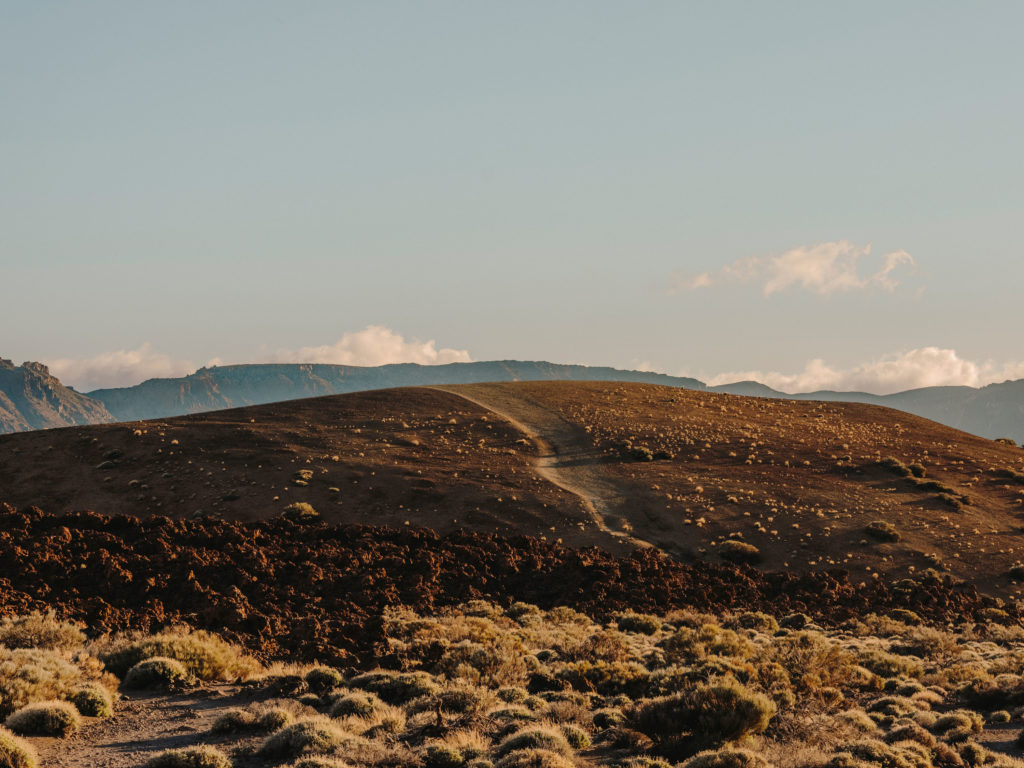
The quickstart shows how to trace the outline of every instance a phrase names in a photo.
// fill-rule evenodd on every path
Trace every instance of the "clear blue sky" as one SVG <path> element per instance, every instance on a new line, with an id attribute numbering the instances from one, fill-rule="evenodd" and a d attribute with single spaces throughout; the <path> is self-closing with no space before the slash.
<path id="1" fill-rule="evenodd" d="M 546 359 L 713 375 L 725 371 L 799 371 L 816 357 L 841 370 L 931 346 L 955 351 L 960 359 L 997 366 L 1024 361 L 1020 340 L 1024 270 L 1019 243 L 1024 215 L 1023 4 L 1006 2 L 363 2 L 33 2 L 0 2 L 0 97 L 0 356 L 17 359 L 80 359 L 143 346 L 177 361 L 254 361 L 276 351 L 326 345 L 372 324 L 482 358 Z M 766 294 L 774 260 L 790 250 L 843 241 L 874 248 L 854 265 L 859 283 L 835 289 L 799 283 Z M 895 267 L 893 283 L 870 278 L 896 250 L 915 260 Z M 759 266 L 731 279 L 720 269 L 752 257 Z M 690 287 L 702 272 L 712 285 Z"/>

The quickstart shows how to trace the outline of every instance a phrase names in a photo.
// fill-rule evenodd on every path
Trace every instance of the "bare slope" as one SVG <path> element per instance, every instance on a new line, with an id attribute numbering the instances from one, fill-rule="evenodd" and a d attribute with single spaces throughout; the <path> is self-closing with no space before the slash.
<path id="1" fill-rule="evenodd" d="M 870 579 L 877 570 L 899 577 L 934 566 L 997 591 L 1016 591 L 1004 574 L 1024 554 L 1019 525 L 1024 506 L 1024 450 L 962 433 L 929 421 L 876 406 L 757 399 L 640 384 L 532 382 L 379 391 L 274 404 L 173 419 L 13 435 L 0 438 L 0 497 L 16 506 L 37 505 L 54 512 L 92 508 L 100 512 L 189 517 L 202 513 L 247 521 L 275 515 L 292 501 L 309 501 L 331 522 L 425 526 L 443 532 L 465 528 L 491 533 L 527 533 L 577 546 L 595 544 L 621 552 L 635 545 L 652 545 L 681 559 L 718 559 L 725 540 L 738 538 L 758 548 L 762 565 L 768 569 L 848 568 L 856 579 Z M 879 540 L 866 531 L 873 522 L 892 524 L 894 541 Z"/>

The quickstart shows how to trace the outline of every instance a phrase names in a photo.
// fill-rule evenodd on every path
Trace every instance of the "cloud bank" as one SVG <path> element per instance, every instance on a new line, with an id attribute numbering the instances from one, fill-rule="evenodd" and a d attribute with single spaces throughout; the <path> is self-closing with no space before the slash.
<path id="1" fill-rule="evenodd" d="M 374 366 L 397 363 L 414 363 L 429 365 L 472 361 L 468 351 L 447 348 L 437 349 L 434 339 L 424 342 L 408 340 L 385 326 L 370 325 L 361 331 L 346 333 L 335 344 L 302 348 L 295 350 L 280 350 L 263 362 L 292 363 L 312 363 L 369 366 Z"/>
<path id="2" fill-rule="evenodd" d="M 341 364 L 346 365 L 373 366 L 395 363 L 417 363 L 427 365 L 472 361 L 468 350 L 444 348 L 438 349 L 434 340 L 425 341 L 409 340 L 387 327 L 372 324 L 361 331 L 345 333 L 335 344 L 306 347 L 293 350 L 284 349 L 248 362 Z M 53 374 L 64 383 L 84 392 L 104 388 L 132 386 L 147 379 L 186 376 L 198 368 L 192 361 L 178 360 L 158 352 L 148 342 L 133 350 L 122 349 L 83 359 L 63 358 L 45 361 Z M 208 362 L 208 366 L 223 364 L 223 360 L 216 358 Z"/>
<path id="3" fill-rule="evenodd" d="M 996 363 L 990 361 L 981 363 L 962 359 L 954 350 L 935 347 L 925 347 L 898 354 L 885 356 L 876 360 L 847 368 L 830 367 L 823 359 L 811 360 L 801 372 L 789 374 L 773 371 L 755 370 L 723 373 L 711 378 L 707 383 L 717 385 L 746 380 L 754 380 L 786 393 L 812 392 L 817 390 L 862 391 L 877 394 L 886 394 L 923 387 L 938 386 L 968 386 L 977 387 L 1010 379 L 1024 378 L 1024 362 Z"/>
<path id="4" fill-rule="evenodd" d="M 676 278 L 671 292 L 691 291 L 729 283 L 758 283 L 765 296 L 795 288 L 826 296 L 834 293 L 874 288 L 892 291 L 900 284 L 896 273 L 902 268 L 913 269 L 916 265 L 910 254 L 903 250 L 897 250 L 883 255 L 874 272 L 861 275 L 859 262 L 870 257 L 872 245 L 858 246 L 847 239 L 794 248 L 775 256 L 746 258 L 735 261 L 717 270 Z"/>
<path id="5" fill-rule="evenodd" d="M 197 367 L 190 361 L 172 359 L 169 355 L 157 353 L 148 342 L 133 350 L 122 349 L 100 354 L 94 357 L 82 359 L 63 358 L 46 361 L 51 373 L 67 385 L 71 385 L 80 391 L 90 391 L 95 389 L 130 386 L 150 378 L 176 377 L 186 375 L 194 371 Z"/>

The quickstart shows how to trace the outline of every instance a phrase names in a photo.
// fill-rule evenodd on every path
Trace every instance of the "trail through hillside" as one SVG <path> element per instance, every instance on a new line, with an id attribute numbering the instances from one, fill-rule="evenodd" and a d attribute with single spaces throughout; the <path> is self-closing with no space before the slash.
<path id="1" fill-rule="evenodd" d="M 595 448 L 583 428 L 568 421 L 551 409 L 516 390 L 498 384 L 445 386 L 435 388 L 461 397 L 492 412 L 505 419 L 522 432 L 536 445 L 539 453 L 535 467 L 541 477 L 578 497 L 597 530 L 617 544 L 628 548 L 653 546 L 650 542 L 633 535 L 626 511 L 628 506 L 637 502 L 637 489 L 629 488 L 603 470 L 600 465 L 606 456 Z"/>
<path id="2" fill-rule="evenodd" d="M 213 741 L 208 734 L 214 720 L 228 708 L 244 706 L 251 700 L 243 687 L 226 685 L 215 685 L 181 693 L 169 694 L 142 693 L 124 698 L 117 704 L 114 716 L 108 719 L 89 719 L 81 732 L 67 739 L 43 738 L 29 739 L 37 748 L 43 766 L 61 766 L 65 768 L 137 768 L 158 752 Z"/>

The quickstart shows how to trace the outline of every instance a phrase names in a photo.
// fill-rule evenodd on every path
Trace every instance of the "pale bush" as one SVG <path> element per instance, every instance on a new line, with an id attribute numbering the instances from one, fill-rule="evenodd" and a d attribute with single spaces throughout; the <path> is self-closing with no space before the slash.
<path id="1" fill-rule="evenodd" d="M 5 718 L 14 711 L 32 702 L 63 698 L 83 681 L 83 672 L 81 668 L 68 661 L 56 652 L 48 650 L 0 648 L 0 717 Z"/>
<path id="2" fill-rule="evenodd" d="M 770 764 L 765 758 L 747 749 L 726 748 L 718 750 L 709 750 L 698 753 L 682 764 L 681 768 L 769 768 Z"/>
<path id="3" fill-rule="evenodd" d="M 149 688 L 168 689 L 188 686 L 195 682 L 183 664 L 172 658 L 154 656 L 139 662 L 129 669 L 124 678 L 124 687 L 132 689 L 145 689 Z"/>
<path id="4" fill-rule="evenodd" d="M 113 715 L 113 698 L 110 692 L 102 684 L 91 682 L 74 688 L 67 696 L 67 700 L 71 702 L 82 716 L 105 718 Z"/>
<path id="5" fill-rule="evenodd" d="M 550 727 L 534 726 L 518 731 L 505 738 L 497 747 L 496 753 L 500 758 L 512 752 L 521 750 L 538 749 L 561 754 L 570 754 L 572 749 L 564 734 L 559 730 Z"/>
<path id="6" fill-rule="evenodd" d="M 214 747 L 208 746 L 197 746 L 180 749 L 167 750 L 151 758 L 144 764 L 144 768 L 231 768 L 231 761 L 224 753 Z"/>
<path id="7" fill-rule="evenodd" d="M 354 735 L 346 732 L 325 718 L 307 718 L 288 725 L 266 738 L 257 751 L 262 757 L 281 758 L 295 757 L 305 753 L 329 753 L 345 744 L 359 740 Z"/>
<path id="8" fill-rule="evenodd" d="M 64 738 L 78 731 L 81 727 L 81 720 L 78 712 L 73 705 L 65 701 L 55 700 L 31 704 L 16 711 L 6 719 L 5 726 L 16 734 L 30 736 L 52 736 Z"/>
<path id="9" fill-rule="evenodd" d="M 0 644 L 9 648 L 33 648 L 53 650 L 70 650 L 81 648 L 85 642 L 85 635 L 80 626 L 74 623 L 58 620 L 54 611 L 43 613 L 36 612 L 22 616 L 11 616 L 0 618 Z"/>
<path id="10" fill-rule="evenodd" d="M 184 665 L 190 675 L 204 681 L 231 681 L 251 678 L 263 672 L 261 665 L 240 648 L 225 641 L 214 633 L 177 629 L 134 640 L 114 640 L 100 651 L 100 658 L 115 675 L 123 676 L 134 666 L 145 659 L 160 657 L 173 659 Z"/>
<path id="11" fill-rule="evenodd" d="M 561 754 L 543 749 L 524 749 L 511 752 L 497 762 L 494 768 L 574 768 L 573 762 Z"/>
<path id="12" fill-rule="evenodd" d="M 29 743 L 19 738 L 5 728 L 0 727 L 0 768 L 37 768 L 38 760 L 35 750 Z"/>

